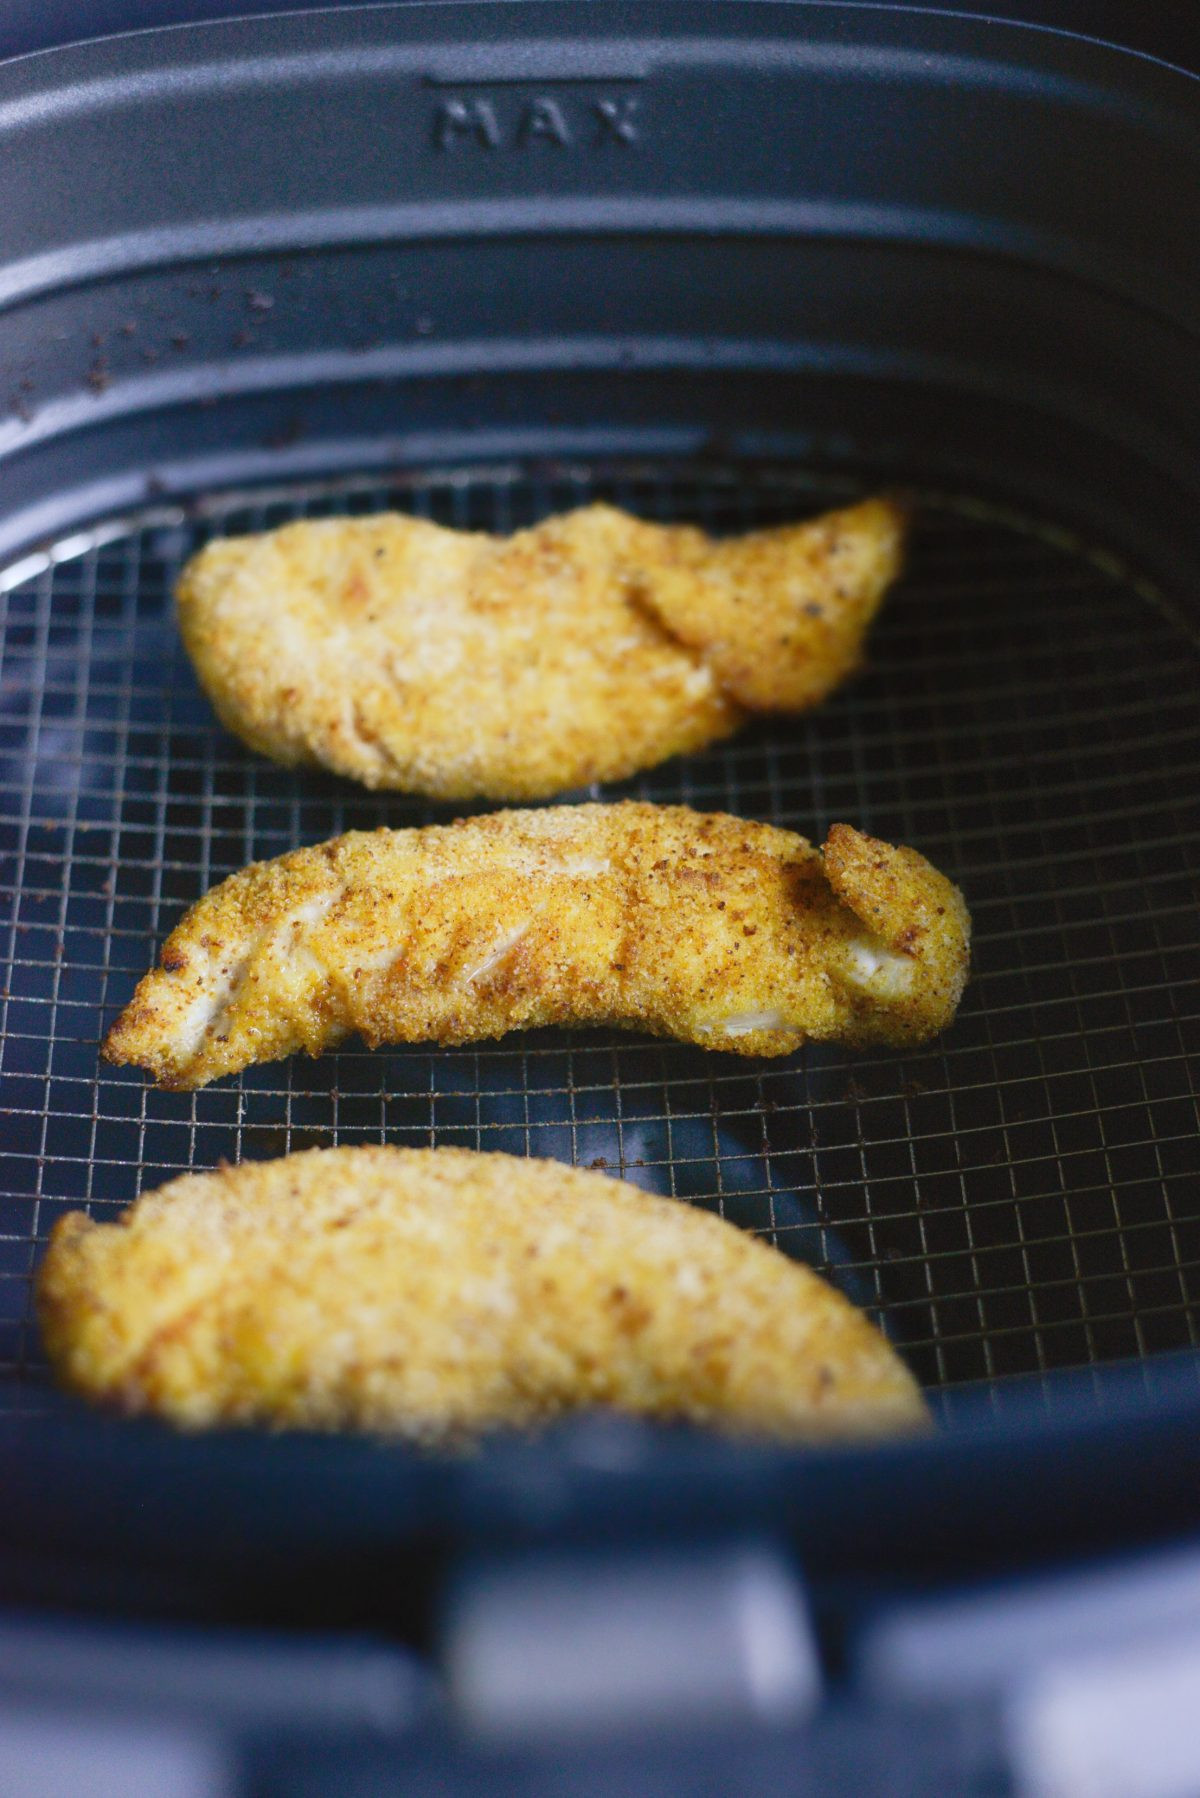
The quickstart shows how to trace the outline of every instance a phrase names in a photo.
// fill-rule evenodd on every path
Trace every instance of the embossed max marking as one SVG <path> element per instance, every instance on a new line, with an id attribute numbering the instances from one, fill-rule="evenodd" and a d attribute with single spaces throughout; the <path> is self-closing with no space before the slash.
<path id="1" fill-rule="evenodd" d="M 488 150 L 532 148 L 537 145 L 584 148 L 634 145 L 642 134 L 638 95 L 607 95 L 566 91 L 520 95 L 494 92 L 490 88 L 482 93 L 465 92 L 440 98 L 434 108 L 432 131 L 433 147 L 444 151 L 472 147 Z"/>

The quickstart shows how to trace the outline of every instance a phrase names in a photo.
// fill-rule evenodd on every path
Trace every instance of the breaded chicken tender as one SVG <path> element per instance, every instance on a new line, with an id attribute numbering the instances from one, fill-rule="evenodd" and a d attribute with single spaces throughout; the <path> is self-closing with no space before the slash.
<path id="1" fill-rule="evenodd" d="M 352 834 L 248 867 L 216 887 L 185 915 L 106 1040 L 107 1059 L 142 1066 L 165 1087 L 187 1088 L 303 1049 L 314 1055 L 357 1031 L 369 1044 L 478 1041 L 530 1026 L 609 1023 L 755 1057 L 787 1054 L 808 1039 L 897 1044 L 925 1041 L 952 1020 L 968 971 L 969 916 L 959 891 L 921 856 L 835 824 L 822 854 L 791 832 L 721 814 L 631 802 L 504 812 L 443 826 Z"/>
<path id="2" fill-rule="evenodd" d="M 897 505 L 877 499 L 814 521 L 716 542 L 697 528 L 648 524 L 606 505 L 587 506 L 506 538 L 447 529 L 415 517 L 394 515 L 298 522 L 262 535 L 212 542 L 186 566 L 178 586 L 178 619 L 185 647 L 222 722 L 248 745 L 284 764 L 321 765 L 375 788 L 392 788 L 444 798 L 533 799 L 624 776 L 731 734 L 750 711 L 798 711 L 815 705 L 860 664 L 864 634 L 900 563 L 905 518 Z"/>
<path id="3" fill-rule="evenodd" d="M 549 1162 L 461 1150 L 365 1147 L 313 1151 L 176 1179 L 105 1225 L 74 1212 L 59 1222 L 38 1276 L 37 1298 L 43 1338 L 58 1379 L 78 1394 L 193 1428 L 234 1423 L 362 1430 L 430 1442 L 467 1439 L 499 1426 L 529 1426 L 581 1407 L 604 1407 L 784 1438 L 856 1436 L 917 1427 L 925 1411 L 915 1382 L 876 1328 L 818 1276 L 718 1218 L 601 1175 Z"/>

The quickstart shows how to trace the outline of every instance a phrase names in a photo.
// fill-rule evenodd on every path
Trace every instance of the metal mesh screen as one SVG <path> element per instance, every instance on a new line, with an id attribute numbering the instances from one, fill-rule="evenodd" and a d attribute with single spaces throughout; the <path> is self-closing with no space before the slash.
<path id="1" fill-rule="evenodd" d="M 230 499 L 104 526 L 10 572 L 5 583 L 0 748 L 0 839 L 5 897 L 0 932 L 0 1404 L 27 1405 L 44 1381 L 30 1310 L 30 1269 L 55 1218 L 80 1203 L 105 1216 L 175 1171 L 336 1141 L 465 1144 L 603 1165 L 645 1186 L 705 1204 L 830 1272 L 851 1297 L 873 1308 L 931 1387 L 1195 1345 L 1200 1301 L 1200 1159 L 1194 1055 L 1200 1043 L 1197 871 L 1200 866 L 1200 648 L 1182 621 L 1078 546 L 951 504 L 927 504 L 908 573 L 879 620 L 868 671 L 815 716 L 755 726 L 731 743 L 604 791 L 744 812 L 817 837 L 839 818 L 920 848 L 964 886 L 976 923 L 975 975 L 956 1026 L 922 1053 L 854 1056 L 829 1048 L 762 1065 L 612 1033 L 533 1034 L 470 1050 L 343 1052 L 268 1066 L 196 1094 L 164 1094 L 98 1061 L 97 1042 L 186 904 L 242 863 L 352 828 L 449 816 L 446 809 L 273 767 L 217 728 L 176 640 L 169 594 L 182 560 L 210 533 L 262 528 L 296 516 L 392 505 L 454 524 L 505 530 L 598 494 L 656 519 L 693 519 L 721 531 L 783 520 L 832 501 L 797 476 L 706 469 L 488 470 Z"/>

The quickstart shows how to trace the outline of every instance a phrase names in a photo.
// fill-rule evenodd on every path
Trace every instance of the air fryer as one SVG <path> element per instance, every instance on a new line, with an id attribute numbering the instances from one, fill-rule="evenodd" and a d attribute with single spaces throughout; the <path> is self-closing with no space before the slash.
<path id="1" fill-rule="evenodd" d="M 11 1604 L 241 1625 L 371 1627 L 427 1649 L 466 1566 L 502 1567 L 767 1540 L 801 1566 L 831 1655 L 861 1595 L 1166 1539 L 1193 1522 L 1200 1483 L 1200 1135 L 1197 1131 L 1200 500 L 1195 425 L 1200 388 L 1200 112 L 1186 24 L 1152 8 L 1125 29 L 1082 4 L 1005 21 L 969 9 L 743 0 L 459 4 L 456 0 L 160 21 L 116 9 L 95 41 L 40 48 L 0 64 L 0 577 L 5 613 L 0 726 L 0 839 L 6 875 L 0 1015 L 0 1583 Z M 647 517 L 735 530 L 798 517 L 881 486 L 913 492 L 919 519 L 908 570 L 878 620 L 866 672 L 811 716 L 756 724 L 729 743 L 589 795 L 692 802 L 822 835 L 838 819 L 920 848 L 964 887 L 975 919 L 974 975 L 956 1024 L 925 1049 L 853 1053 L 826 1046 L 761 1065 L 618 1033 L 533 1034 L 465 1050 L 347 1048 L 259 1069 L 196 1094 L 161 1093 L 98 1060 L 98 1040 L 185 906 L 242 863 L 357 827 L 442 820 L 454 810 L 267 763 L 220 729 L 177 644 L 170 593 L 183 560 L 213 534 L 383 507 L 501 532 L 599 496 Z M 174 1172 L 317 1145 L 384 1141 L 556 1156 L 710 1208 L 819 1268 L 876 1316 L 925 1385 L 939 1424 L 929 1439 L 836 1450 L 780 1450 L 602 1418 L 446 1460 L 376 1443 L 243 1433 L 202 1439 L 85 1413 L 50 1388 L 31 1311 L 31 1274 L 55 1218 L 79 1205 L 104 1218 Z M 81 34 L 46 15 L 9 30 Z"/>

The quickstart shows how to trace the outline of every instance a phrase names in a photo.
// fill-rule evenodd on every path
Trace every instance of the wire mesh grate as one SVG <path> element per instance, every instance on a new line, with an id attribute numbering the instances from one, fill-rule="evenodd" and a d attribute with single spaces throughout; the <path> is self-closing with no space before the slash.
<path id="1" fill-rule="evenodd" d="M 395 506 L 456 525 L 504 530 L 599 495 L 644 515 L 737 530 L 831 504 L 830 494 L 793 472 L 709 468 L 474 470 L 238 496 L 105 525 L 9 572 L 4 585 L 0 750 L 0 1168 L 0 1406 L 29 1404 L 44 1379 L 30 1308 L 31 1268 L 54 1220 L 80 1203 L 104 1216 L 176 1171 L 337 1141 L 460 1144 L 601 1165 L 647 1187 L 705 1204 L 829 1272 L 852 1298 L 876 1309 L 922 1379 L 935 1387 L 1196 1345 L 1200 1302 L 1200 1159 L 1195 1058 L 1199 1046 L 1200 648 L 1185 624 L 1129 580 L 1067 543 L 949 502 L 927 504 L 907 575 L 879 619 L 869 670 L 815 716 L 755 726 L 730 743 L 605 790 L 763 817 L 819 838 L 839 818 L 920 848 L 964 885 L 976 921 L 975 977 L 956 1025 L 920 1053 L 855 1055 L 815 1046 L 786 1061 L 757 1064 L 608 1032 L 536 1033 L 466 1050 L 343 1051 L 264 1067 L 196 1094 L 162 1094 L 97 1060 L 98 1040 L 185 905 L 242 863 L 353 828 L 447 817 L 448 809 L 272 766 L 218 728 L 177 643 L 169 597 L 181 563 L 209 534 L 264 528 L 294 517 Z"/>

